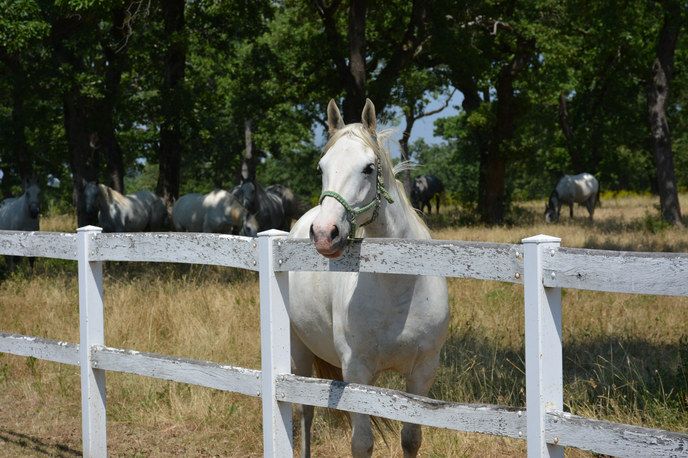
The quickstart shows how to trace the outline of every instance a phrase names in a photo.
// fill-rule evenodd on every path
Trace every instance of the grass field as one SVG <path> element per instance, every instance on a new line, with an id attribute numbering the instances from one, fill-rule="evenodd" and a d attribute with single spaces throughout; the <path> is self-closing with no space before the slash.
<path id="1" fill-rule="evenodd" d="M 688 433 L 688 298 L 645 296 L 563 290 L 563 318 L 565 407 L 576 415 Z M 260 369 L 258 278 L 253 272 L 217 267 L 124 263 L 105 266 L 104 283 L 106 345 L 218 362 Z M 195 456 L 262 456 L 260 400 L 209 389 L 124 374 L 107 373 L 108 439 L 110 456 L 133 457 Z M 521 406 L 525 405 L 523 293 L 521 285 L 450 278 L 451 329 L 431 396 L 444 400 Z M 517 203 L 504 226 L 490 229 L 470 222 L 460 209 L 445 209 L 428 219 L 435 238 L 514 243 L 540 233 L 561 237 L 563 246 L 620 250 L 688 252 L 688 232 L 667 227 L 658 220 L 657 200 L 646 196 L 607 197 L 596 211 L 594 224 L 587 222 L 585 209 L 576 207 L 573 221 L 566 213 L 558 224 L 544 224 L 542 202 Z M 77 367 L 3 354 L 0 358 L 0 457 L 81 457 L 80 381 Z M 38 259 L 33 275 L 24 270 L 0 282 L 0 330 L 78 343 L 78 293 L 76 262 Z M 525 456 L 525 441 L 425 428 L 421 457 L 500 457 Z M 349 456 L 349 433 L 320 411 L 314 426 L 314 456 L 333 457 Z M 66 216 L 41 220 L 42 230 L 74 231 L 74 220 Z M 397 439 L 391 438 L 389 447 L 379 440 L 374 456 L 403 456 Z M 401 389 L 403 380 L 393 374 L 385 374 L 379 384 Z M 567 457 L 591 456 L 581 451 L 567 450 Z M 682 195 L 682 208 L 688 212 L 688 196 Z"/>

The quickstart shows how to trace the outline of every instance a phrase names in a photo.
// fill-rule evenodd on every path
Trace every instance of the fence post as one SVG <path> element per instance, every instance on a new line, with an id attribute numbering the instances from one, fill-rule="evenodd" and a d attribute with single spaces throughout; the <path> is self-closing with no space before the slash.
<path id="1" fill-rule="evenodd" d="M 91 226 L 85 226 L 77 230 L 77 249 L 79 288 L 80 331 L 80 363 L 81 375 L 83 455 L 86 458 L 107 458 L 105 371 L 91 366 L 93 345 L 104 345 L 103 289 L 102 268 L 102 261 L 92 261 L 92 243 L 95 236 L 101 233 L 102 228 Z"/>
<path id="2" fill-rule="evenodd" d="M 281 238 L 286 237 L 288 233 L 277 230 L 270 230 L 259 233 L 259 265 L 260 287 L 261 330 L 262 388 L 264 451 L 263 456 L 268 457 L 293 458 L 292 407 L 290 403 L 280 401 L 282 393 L 276 393 L 275 385 L 277 374 L 291 373 L 289 304 L 288 290 L 289 286 L 288 272 L 275 272 L 274 267 L 273 243 Z"/>
<path id="3" fill-rule="evenodd" d="M 524 244 L 524 276 L 525 322 L 526 386 L 527 420 L 527 447 L 528 457 L 564 458 L 564 446 L 547 444 L 545 436 L 546 414 L 548 410 L 563 410 L 563 381 L 561 303 L 561 288 L 548 288 L 543 286 L 543 257 L 553 255 L 560 244 L 561 238 L 539 235 L 521 240 Z"/>

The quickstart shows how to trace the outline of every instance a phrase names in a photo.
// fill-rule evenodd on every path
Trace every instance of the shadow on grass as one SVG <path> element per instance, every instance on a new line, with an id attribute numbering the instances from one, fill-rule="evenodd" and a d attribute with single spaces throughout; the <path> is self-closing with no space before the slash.
<path id="1" fill-rule="evenodd" d="M 0 429 L 0 440 L 18 447 L 25 450 L 30 450 L 46 456 L 55 457 L 78 457 L 82 456 L 81 451 L 72 449 L 64 445 L 48 443 L 40 439 L 5 429 Z"/>
<path id="2" fill-rule="evenodd" d="M 613 335 L 569 339 L 563 346 L 564 410 L 575 413 L 594 411 L 615 421 L 615 417 L 641 419 L 645 424 L 656 425 L 671 430 L 684 430 L 688 416 L 688 336 L 677 342 L 657 345 L 646 340 Z M 430 396 L 439 399 L 456 402 L 478 402 L 518 407 L 526 405 L 525 388 L 525 363 L 524 348 L 516 349 L 504 348 L 482 334 L 478 328 L 450 335 L 442 350 L 440 365 Z"/>

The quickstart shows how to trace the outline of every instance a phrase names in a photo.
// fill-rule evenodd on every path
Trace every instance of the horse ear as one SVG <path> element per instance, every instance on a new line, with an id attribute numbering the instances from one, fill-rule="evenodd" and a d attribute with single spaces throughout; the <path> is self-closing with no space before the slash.
<path id="1" fill-rule="evenodd" d="M 334 133 L 344 127 L 344 123 L 341 117 L 339 109 L 334 99 L 331 99 L 328 105 L 327 111 L 328 119 L 328 132 L 331 137 Z"/>
<path id="2" fill-rule="evenodd" d="M 363 110 L 362 115 L 362 123 L 368 130 L 371 135 L 376 135 L 376 118 L 375 107 L 370 99 L 366 99 L 366 103 Z"/>

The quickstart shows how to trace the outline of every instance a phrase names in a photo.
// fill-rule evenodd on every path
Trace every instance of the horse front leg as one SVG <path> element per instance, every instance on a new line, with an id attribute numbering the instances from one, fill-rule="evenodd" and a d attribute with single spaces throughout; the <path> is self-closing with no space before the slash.
<path id="1" fill-rule="evenodd" d="M 307 348 L 295 334 L 295 330 L 291 329 L 291 351 L 293 371 L 295 375 L 311 377 L 313 373 L 314 354 Z M 296 414 L 299 423 L 301 458 L 310 458 L 310 448 L 311 430 L 314 413 L 314 407 L 309 405 L 295 404 Z"/>
<path id="2" fill-rule="evenodd" d="M 437 368 L 439 364 L 439 358 L 438 356 L 425 361 L 414 369 L 413 373 L 406 376 L 407 386 L 406 392 L 422 396 L 427 396 L 434 380 Z M 404 458 L 416 458 L 422 442 L 422 432 L 421 425 L 410 423 L 404 423 L 401 433 L 401 443 L 404 454 Z"/>
<path id="3" fill-rule="evenodd" d="M 570 218 L 573 218 L 573 214 L 574 202 L 571 202 L 570 205 Z"/>
<path id="4" fill-rule="evenodd" d="M 352 433 L 351 446 L 352 458 L 371 458 L 374 446 L 374 437 L 369 416 L 363 414 L 351 413 Z M 367 368 L 361 365 L 352 366 L 351 364 L 343 364 L 347 367 L 342 367 L 344 381 L 350 383 L 357 383 L 365 385 L 371 385 L 374 381 L 374 374 Z"/>

